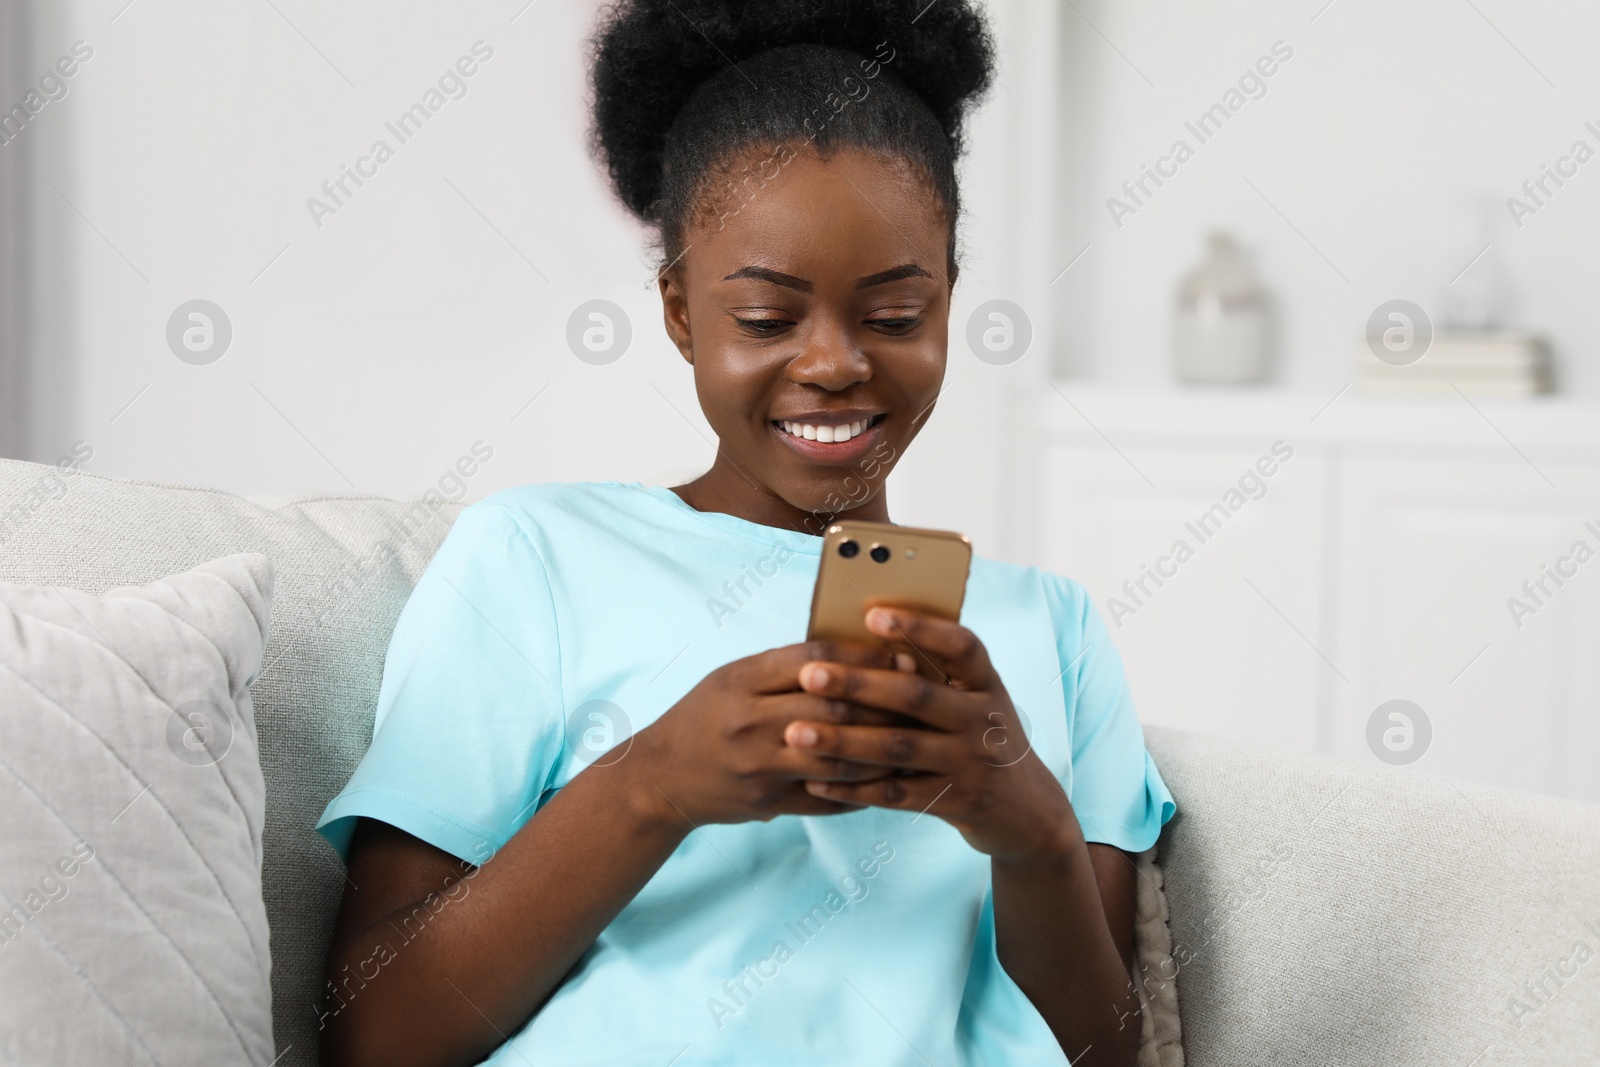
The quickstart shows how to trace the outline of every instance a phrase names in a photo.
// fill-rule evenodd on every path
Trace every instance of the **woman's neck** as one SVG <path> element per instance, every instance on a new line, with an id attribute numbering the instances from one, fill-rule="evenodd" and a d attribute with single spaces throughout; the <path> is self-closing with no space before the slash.
<path id="1" fill-rule="evenodd" d="M 796 506 L 733 464 L 720 451 L 710 470 L 696 479 L 672 489 L 687 505 L 699 511 L 726 513 L 762 525 L 819 535 L 828 523 L 839 517 L 885 523 L 890 522 L 884 488 L 880 485 L 875 493 L 858 504 L 849 504 L 844 492 L 828 496 L 829 501 L 846 501 L 847 505 L 836 512 L 822 509 L 809 510 Z M 858 486 L 868 484 L 860 476 L 856 476 Z"/>

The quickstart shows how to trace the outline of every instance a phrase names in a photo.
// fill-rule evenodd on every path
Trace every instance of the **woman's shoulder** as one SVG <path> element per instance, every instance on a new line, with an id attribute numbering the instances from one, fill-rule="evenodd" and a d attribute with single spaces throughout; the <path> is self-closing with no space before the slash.
<path id="1" fill-rule="evenodd" d="M 528 483 L 503 489 L 463 508 L 454 522 L 446 541 L 457 551 L 471 554 L 476 548 L 508 537 L 531 546 L 541 556 L 559 547 L 563 551 L 595 542 L 597 534 L 619 532 L 629 526 L 628 517 L 637 520 L 642 510 L 652 506 L 649 494 L 636 484 L 613 482 Z"/>
<path id="2" fill-rule="evenodd" d="M 968 588 L 968 599 L 994 606 L 994 610 L 1009 612 L 1023 610 L 1047 614 L 1052 628 L 1060 640 L 1070 644 L 1078 643 L 1096 624 L 1095 612 L 1089 592 L 1078 580 L 1038 566 L 1027 566 L 984 557 L 974 556 Z"/>
<path id="3" fill-rule="evenodd" d="M 1052 601 L 1053 610 L 1057 605 L 1069 609 L 1081 609 L 1090 598 L 1085 587 L 1075 579 L 1035 565 L 1025 565 L 974 555 L 971 568 L 971 581 L 996 590 L 1014 594 L 1031 591 L 1040 593 Z"/>
<path id="4" fill-rule="evenodd" d="M 500 490 L 465 508 L 462 514 L 482 518 L 492 515 L 508 517 L 527 530 L 544 530 L 565 525 L 612 521 L 621 513 L 635 513 L 651 504 L 649 493 L 639 483 L 605 482 L 557 482 L 529 483 Z"/>
<path id="5" fill-rule="evenodd" d="M 518 485 L 495 491 L 470 507 L 492 506 L 510 510 L 535 510 L 557 508 L 566 510 L 581 509 L 607 503 L 613 506 L 619 501 L 638 495 L 641 487 L 638 483 L 626 483 L 615 481 L 576 481 L 572 482 L 537 482 Z"/>

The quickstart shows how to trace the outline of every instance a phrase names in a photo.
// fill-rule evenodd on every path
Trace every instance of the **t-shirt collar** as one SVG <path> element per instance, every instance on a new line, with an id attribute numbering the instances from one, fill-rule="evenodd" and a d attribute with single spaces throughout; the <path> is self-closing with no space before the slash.
<path id="1" fill-rule="evenodd" d="M 719 529 L 769 546 L 780 545 L 798 553 L 820 556 L 822 540 L 821 536 L 785 528 L 760 524 L 728 513 L 696 510 L 669 488 L 632 482 L 619 484 L 642 491 L 659 500 L 682 514 Z"/>

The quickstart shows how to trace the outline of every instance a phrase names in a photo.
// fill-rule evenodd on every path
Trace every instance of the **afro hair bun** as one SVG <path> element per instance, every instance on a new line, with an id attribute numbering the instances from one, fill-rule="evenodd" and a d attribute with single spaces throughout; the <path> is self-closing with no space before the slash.
<path id="1" fill-rule="evenodd" d="M 994 74 L 995 47 L 983 16 L 966 0 L 621 0 L 604 10 L 591 43 L 592 145 L 622 203 L 642 221 L 659 222 L 658 202 L 662 193 L 664 145 L 672 123 L 698 87 L 714 75 L 765 51 L 797 45 L 821 45 L 869 57 L 893 49 L 893 74 L 925 103 L 949 140 L 952 155 L 960 154 L 962 121 L 969 106 L 989 88 Z"/>

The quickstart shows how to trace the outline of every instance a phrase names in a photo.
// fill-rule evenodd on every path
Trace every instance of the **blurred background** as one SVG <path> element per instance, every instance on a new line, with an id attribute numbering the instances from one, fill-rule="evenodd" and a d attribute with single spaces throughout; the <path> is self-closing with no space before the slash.
<path id="1" fill-rule="evenodd" d="M 1600 282 L 1600 8 L 1574 0 L 1221 0 L 1178 6 L 1145 0 L 991 0 L 1002 59 L 999 86 L 974 118 L 963 174 L 967 210 L 945 398 L 889 485 L 896 521 L 963 529 L 982 554 L 1055 569 L 1085 582 L 1112 630 L 1144 719 L 1402 773 L 1434 773 L 1600 801 L 1600 320 L 1591 312 Z M 585 147 L 583 44 L 598 6 L 586 0 L 346 0 L 7 0 L 0 26 L 0 454 L 120 477 L 192 484 L 266 497 L 297 493 L 421 495 L 478 441 L 494 455 L 459 493 L 471 500 L 519 482 L 584 479 L 677 483 L 707 467 L 714 447 L 685 366 L 665 338 L 646 236 L 611 199 Z M 599 323 L 600 349 L 568 341 Z"/>

